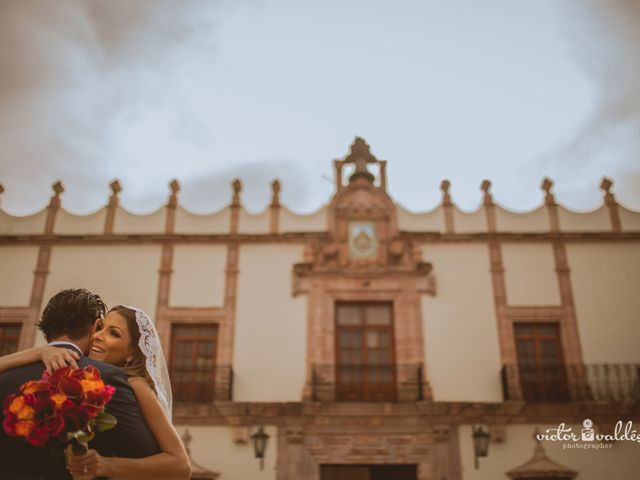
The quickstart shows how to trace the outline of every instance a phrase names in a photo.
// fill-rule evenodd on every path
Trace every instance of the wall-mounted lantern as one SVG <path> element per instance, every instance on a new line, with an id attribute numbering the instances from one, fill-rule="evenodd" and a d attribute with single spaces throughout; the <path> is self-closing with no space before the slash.
<path id="1" fill-rule="evenodd" d="M 263 470 L 264 466 L 264 458 L 269 436 L 264 430 L 264 426 L 258 426 L 258 430 L 250 436 L 251 438 L 254 450 L 255 458 L 260 459 L 260 469 Z"/>
<path id="2" fill-rule="evenodd" d="M 491 435 L 485 429 L 482 425 L 477 425 L 472 427 L 472 436 L 474 452 L 474 464 L 476 469 L 480 468 L 478 459 L 481 457 L 487 457 L 488 455 L 489 444 Z"/>

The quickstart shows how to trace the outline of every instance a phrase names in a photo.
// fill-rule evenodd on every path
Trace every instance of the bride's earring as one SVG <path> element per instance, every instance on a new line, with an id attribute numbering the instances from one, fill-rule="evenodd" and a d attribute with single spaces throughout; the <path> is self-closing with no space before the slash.
<path id="1" fill-rule="evenodd" d="M 125 363 L 125 367 L 129 367 L 131 364 L 133 359 L 130 357 L 126 359 Z"/>

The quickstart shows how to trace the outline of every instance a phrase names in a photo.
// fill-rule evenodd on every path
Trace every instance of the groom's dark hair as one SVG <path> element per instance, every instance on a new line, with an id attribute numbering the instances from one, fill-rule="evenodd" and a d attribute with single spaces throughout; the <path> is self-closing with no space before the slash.
<path id="1" fill-rule="evenodd" d="M 38 326 L 48 341 L 61 336 L 66 336 L 74 340 L 81 339 L 90 333 L 96 319 L 105 317 L 106 307 L 100 296 L 85 289 L 67 289 L 61 291 L 50 299 L 45 308 Z"/>

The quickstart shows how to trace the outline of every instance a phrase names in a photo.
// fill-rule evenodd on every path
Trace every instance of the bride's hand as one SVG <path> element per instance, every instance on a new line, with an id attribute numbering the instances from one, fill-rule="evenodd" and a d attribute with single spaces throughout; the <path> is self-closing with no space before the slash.
<path id="1" fill-rule="evenodd" d="M 67 467 L 70 473 L 75 477 L 90 477 L 110 476 L 112 473 L 110 466 L 109 459 L 101 456 L 95 449 L 90 449 L 83 455 L 71 455 Z"/>
<path id="2" fill-rule="evenodd" d="M 41 352 L 40 351 L 41 360 L 45 365 L 47 372 L 51 373 L 59 368 L 70 366 L 78 368 L 76 360 L 80 358 L 78 353 L 69 349 L 50 346 L 43 346 Z"/>

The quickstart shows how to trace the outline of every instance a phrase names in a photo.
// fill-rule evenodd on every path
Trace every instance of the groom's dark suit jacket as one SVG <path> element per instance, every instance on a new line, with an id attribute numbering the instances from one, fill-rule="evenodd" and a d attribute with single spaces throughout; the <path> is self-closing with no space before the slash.
<path id="1" fill-rule="evenodd" d="M 142 415 L 134 393 L 129 384 L 125 374 L 120 368 L 82 356 L 78 363 L 79 368 L 92 364 L 100 371 L 104 382 L 115 387 L 116 391 L 106 410 L 117 418 L 117 427 L 103 433 L 98 432 L 89 445 L 104 456 L 113 456 L 133 458 L 139 458 L 161 453 L 158 445 Z M 64 458 L 54 458 L 48 448 L 30 446 L 24 438 L 9 437 L 4 433 L 4 429 L 0 428 L 0 479 L 5 480 L 23 479 L 34 480 L 72 479 L 65 466 Z M 45 367 L 39 362 L 0 373 L 0 406 L 8 394 L 17 393 L 22 384 L 29 380 L 40 379 Z M 4 420 L 4 414 L 0 408 L 0 420 Z M 73 349 L 71 346 L 62 345 L 59 347 Z"/>

